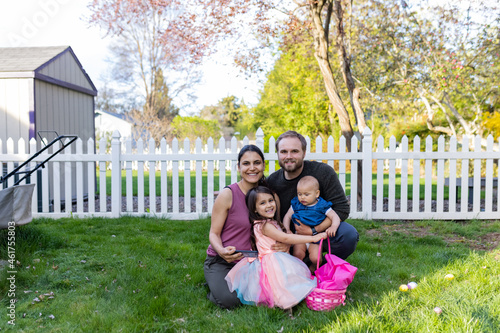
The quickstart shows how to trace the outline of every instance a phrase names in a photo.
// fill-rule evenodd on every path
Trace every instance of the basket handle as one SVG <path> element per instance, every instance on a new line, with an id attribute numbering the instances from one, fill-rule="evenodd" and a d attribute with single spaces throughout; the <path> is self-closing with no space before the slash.
<path id="1" fill-rule="evenodd" d="M 322 247 L 323 239 L 321 239 L 320 242 L 318 252 L 317 269 L 319 269 L 319 258 L 321 258 L 322 251 Z M 327 237 L 328 243 L 328 253 L 331 254 L 330 237 Z"/>

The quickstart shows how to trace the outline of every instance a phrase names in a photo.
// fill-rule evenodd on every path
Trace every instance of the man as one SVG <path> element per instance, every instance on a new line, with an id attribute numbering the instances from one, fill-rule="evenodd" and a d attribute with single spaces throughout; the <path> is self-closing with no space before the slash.
<path id="1" fill-rule="evenodd" d="M 313 161 L 304 161 L 307 143 L 302 135 L 294 131 L 288 131 L 279 136 L 276 142 L 276 147 L 280 169 L 269 176 L 266 180 L 271 188 L 276 192 L 280 200 L 280 215 L 282 220 L 290 206 L 291 201 L 297 194 L 297 183 L 304 176 L 313 176 L 319 181 L 321 197 L 332 203 L 332 208 L 341 222 L 334 236 L 330 238 L 332 254 L 344 259 L 354 252 L 359 238 L 357 230 L 351 225 L 345 222 L 349 215 L 350 209 L 345 193 L 333 168 L 324 163 Z M 291 223 L 291 229 L 295 228 L 295 232 L 299 234 L 310 235 L 325 231 L 331 224 L 330 219 L 326 219 L 321 224 L 313 228 L 303 224 Z M 328 242 L 324 241 L 322 251 L 328 252 Z"/>

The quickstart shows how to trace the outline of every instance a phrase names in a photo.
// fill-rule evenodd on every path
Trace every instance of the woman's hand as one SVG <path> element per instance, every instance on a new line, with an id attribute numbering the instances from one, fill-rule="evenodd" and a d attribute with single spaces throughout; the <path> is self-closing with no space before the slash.
<path id="1" fill-rule="evenodd" d="M 243 258 L 243 254 L 241 252 L 237 253 L 235 253 L 236 248 L 233 246 L 229 246 L 224 248 L 218 253 L 220 257 L 221 257 L 226 261 L 229 263 L 233 262 L 234 261 L 239 260 Z"/>

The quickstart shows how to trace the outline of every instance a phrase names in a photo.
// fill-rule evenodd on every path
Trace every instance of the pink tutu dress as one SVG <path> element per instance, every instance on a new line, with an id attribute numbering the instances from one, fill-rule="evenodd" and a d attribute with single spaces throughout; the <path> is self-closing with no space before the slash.
<path id="1" fill-rule="evenodd" d="M 296 305 L 304 299 L 317 285 L 316 278 L 312 276 L 308 267 L 300 260 L 287 253 L 274 251 L 270 248 L 277 241 L 262 234 L 262 229 L 263 223 L 256 222 L 254 225 L 254 231 L 257 249 L 259 253 L 258 259 L 252 258 L 244 258 L 237 263 L 230 271 L 225 278 L 231 291 L 236 291 L 239 299 L 243 304 L 256 305 L 265 305 L 269 307 L 279 307 L 284 309 L 288 309 Z M 279 224 L 273 220 L 266 221 L 280 230 Z"/>

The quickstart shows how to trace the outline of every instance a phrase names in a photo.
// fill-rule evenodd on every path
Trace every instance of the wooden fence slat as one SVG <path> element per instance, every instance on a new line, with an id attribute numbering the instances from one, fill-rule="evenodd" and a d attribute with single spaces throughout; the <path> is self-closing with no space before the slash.
<path id="1" fill-rule="evenodd" d="M 408 164 L 409 160 L 406 158 L 402 159 L 401 170 L 401 175 L 400 198 L 400 212 L 404 212 L 404 213 L 408 212 Z M 405 134 L 402 139 L 401 146 L 401 151 L 406 153 L 408 150 L 408 139 Z"/>
<path id="2" fill-rule="evenodd" d="M 161 201 L 161 213 L 164 214 L 168 212 L 168 186 L 167 167 L 167 163 L 166 161 L 162 161 L 160 162 L 161 178 L 161 187 L 160 191 Z M 160 151 L 162 155 L 168 154 L 167 153 L 167 143 L 165 139 L 166 138 L 162 138 L 160 144 Z"/>
<path id="3" fill-rule="evenodd" d="M 395 212 L 396 185 L 396 162 L 395 157 L 389 160 L 389 168 L 388 199 L 388 212 Z M 389 150 L 392 155 L 396 150 L 396 138 L 392 135 L 389 142 Z"/>
<path id="4" fill-rule="evenodd" d="M 383 196 L 384 186 L 384 160 L 381 159 L 377 161 L 377 178 L 376 187 L 376 212 L 380 212 L 384 211 L 383 208 L 383 202 L 384 194 Z M 384 152 L 384 138 L 380 135 L 377 140 L 377 148 L 378 152 Z"/>
<path id="5" fill-rule="evenodd" d="M 473 180 L 474 184 L 473 185 L 473 211 L 477 211 L 480 210 L 481 192 L 481 160 L 476 158 L 473 162 L 473 169 L 474 167 L 473 175 L 474 173 Z M 474 151 L 479 152 L 481 151 L 481 136 L 474 136 Z"/>
<path id="6" fill-rule="evenodd" d="M 150 161 L 149 164 L 149 208 L 151 213 L 156 213 L 156 162 L 154 161 Z M 148 150 L 150 155 L 155 155 L 155 150 L 156 144 L 154 139 L 150 137 Z"/>
<path id="7" fill-rule="evenodd" d="M 203 196 L 202 189 L 202 164 L 201 160 L 196 160 L 196 165 L 195 169 L 196 175 L 195 180 L 195 184 L 196 194 L 195 192 L 196 202 L 195 209 L 196 213 L 201 214 L 202 212 L 202 194 Z M 200 138 L 197 138 L 195 142 L 195 150 L 197 154 L 201 154 L 202 147 L 201 140 Z"/>
<path id="8" fill-rule="evenodd" d="M 444 158 L 439 158 L 437 161 L 437 176 L 436 199 L 437 202 L 436 207 L 436 211 L 443 214 L 444 208 L 444 184 L 445 174 L 444 165 L 445 163 Z M 438 152 L 444 156 L 445 144 L 444 136 L 440 135 L 438 139 Z"/>
<path id="9" fill-rule="evenodd" d="M 184 163 L 184 212 L 189 213 L 191 212 L 191 192 L 190 183 L 191 178 L 190 173 L 191 169 L 190 166 L 190 160 L 185 160 Z M 189 156 L 190 150 L 190 141 L 187 137 L 184 141 L 184 153 Z"/>
<path id="10" fill-rule="evenodd" d="M 77 213 L 83 213 L 83 200 L 84 188 L 83 184 L 84 180 L 83 167 L 83 161 L 77 161 L 76 164 L 76 189 L 77 209 Z M 76 154 L 81 155 L 83 154 L 83 141 L 79 138 L 75 141 L 76 150 Z"/>
<path id="11" fill-rule="evenodd" d="M 412 206 L 412 213 L 420 213 L 420 158 L 413 158 L 413 170 L 412 193 L 413 197 Z M 413 148 L 414 153 L 420 153 L 421 141 L 419 136 L 415 136 L 413 141 L 414 149 Z"/>
<path id="12" fill-rule="evenodd" d="M 104 213 L 107 211 L 107 194 L 106 171 L 106 161 L 100 161 L 99 164 L 99 212 Z M 107 146 L 106 138 L 102 137 L 99 143 L 99 155 L 106 155 L 106 144 Z"/>
<path id="13" fill-rule="evenodd" d="M 53 187 L 53 209 L 55 213 L 60 213 L 61 211 L 61 166 L 62 162 L 55 162 L 53 165 L 53 176 L 54 180 Z M 48 183 L 49 181 L 49 171 L 47 167 L 46 173 L 43 176 L 43 184 Z M 53 146 L 52 152 L 57 151 L 60 147 L 60 143 L 56 142 Z M 49 200 L 49 188 L 47 185 L 46 190 L 47 196 L 47 200 Z"/>
<path id="14" fill-rule="evenodd" d="M 94 183 L 96 172 L 96 166 L 94 161 L 90 161 L 87 168 L 88 172 L 88 213 L 95 213 L 95 181 Z M 95 155 L 94 150 L 94 140 L 90 137 L 87 144 L 87 155 Z"/>
<path id="15" fill-rule="evenodd" d="M 468 190 L 468 178 L 469 160 L 466 158 L 462 158 L 461 179 L 461 212 L 463 213 L 468 212 L 468 197 L 469 199 Z M 462 142 L 462 152 L 469 152 L 469 140 L 467 136 L 464 136 Z"/>
<path id="16" fill-rule="evenodd" d="M 141 213 L 145 213 L 145 208 L 144 199 L 145 195 L 144 186 L 144 161 L 139 159 L 138 164 L 137 176 L 138 200 L 138 212 Z M 138 153 L 143 153 L 144 151 L 144 142 L 141 137 L 137 142 L 137 149 Z"/>
<path id="17" fill-rule="evenodd" d="M 432 160 L 425 159 L 425 174 L 424 179 L 425 177 L 424 194 L 425 192 L 424 201 L 424 212 L 430 213 L 432 206 Z M 425 150 L 427 154 L 431 153 L 433 150 L 433 142 L 432 137 L 428 136 L 426 139 L 426 145 Z"/>
<path id="18" fill-rule="evenodd" d="M 132 212 L 134 211 L 133 202 L 133 172 L 132 161 L 126 161 L 125 164 L 125 176 L 126 184 L 125 188 L 126 192 L 126 211 L 128 212 Z M 128 138 L 125 143 L 125 149 L 126 153 L 131 154 L 132 152 L 132 139 Z"/>
<path id="19" fill-rule="evenodd" d="M 172 164 L 172 211 L 175 215 L 179 213 L 179 162 L 177 161 L 173 161 Z M 176 154 L 179 152 L 178 141 L 175 137 L 172 142 L 172 153 Z"/>
<path id="20" fill-rule="evenodd" d="M 207 212 L 211 215 L 212 211 L 214 203 L 214 160 L 209 159 L 207 165 L 207 202 L 208 208 Z M 209 138 L 207 144 L 207 151 L 209 154 L 213 153 L 214 149 L 214 143 L 212 138 Z"/>
<path id="21" fill-rule="evenodd" d="M 457 170 L 457 160 L 453 158 L 449 158 L 449 184 L 448 188 L 449 192 L 449 212 L 456 212 L 457 210 L 456 204 L 457 200 L 456 182 Z M 449 146 L 449 151 L 456 156 L 457 148 L 457 140 L 455 136 L 451 136 Z"/>

